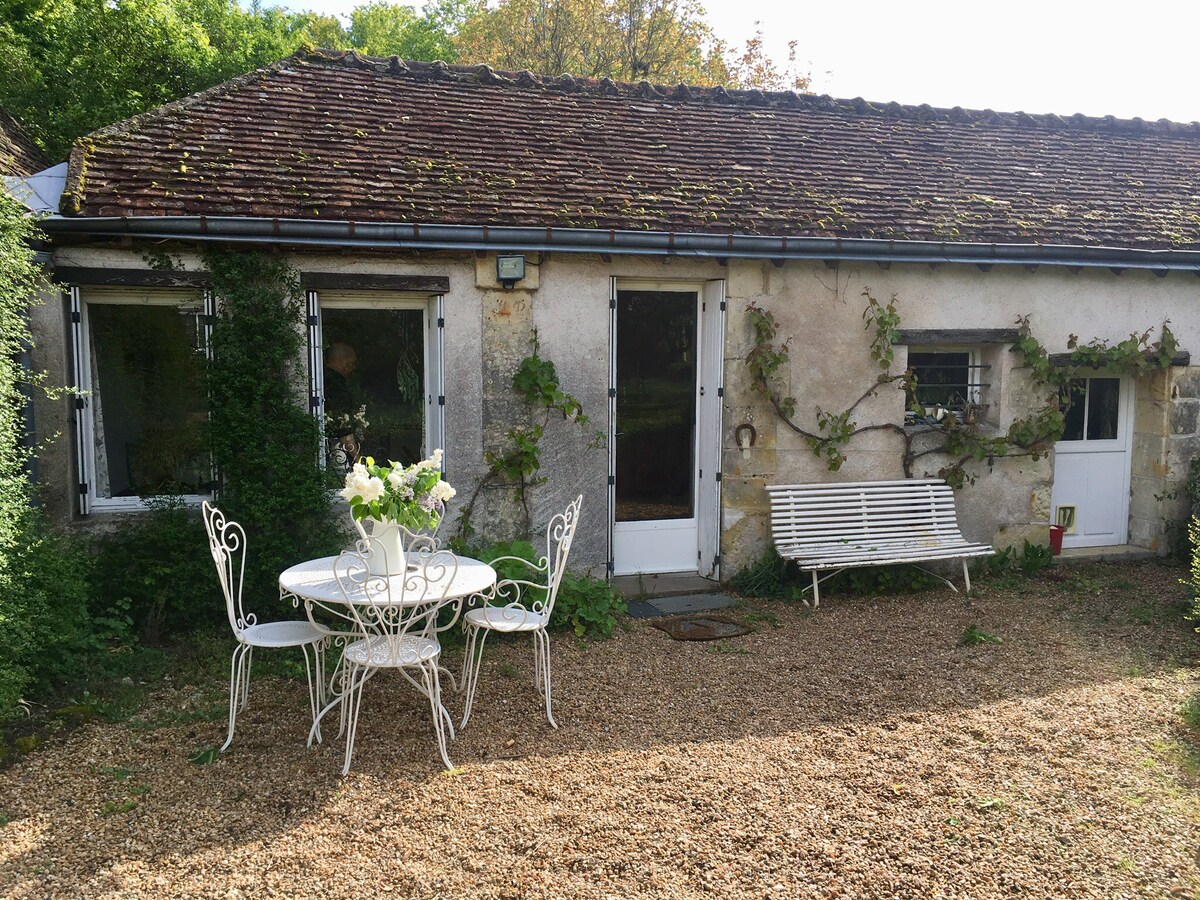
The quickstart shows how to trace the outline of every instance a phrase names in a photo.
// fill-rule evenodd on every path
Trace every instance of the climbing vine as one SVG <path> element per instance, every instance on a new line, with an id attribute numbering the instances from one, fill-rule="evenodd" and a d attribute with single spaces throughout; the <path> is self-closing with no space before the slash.
<path id="1" fill-rule="evenodd" d="M 836 472 L 846 460 L 845 449 L 855 436 L 872 431 L 893 432 L 902 439 L 901 462 L 906 477 L 912 478 L 917 460 L 934 455 L 951 458 L 936 474 L 957 488 L 976 479 L 965 467 L 971 462 L 993 461 L 997 457 L 1025 455 L 1038 460 L 1063 434 L 1066 414 L 1073 400 L 1070 382 L 1082 368 L 1106 368 L 1121 374 L 1138 374 L 1169 367 L 1179 347 L 1168 321 L 1163 324 L 1158 341 L 1151 341 L 1151 329 L 1114 344 L 1098 339 L 1082 344 L 1076 334 L 1069 337 L 1066 365 L 1057 365 L 1032 333 L 1028 315 L 1017 319 L 1018 339 L 1011 350 L 1020 354 L 1037 387 L 1046 389 L 1045 403 L 1028 416 L 1014 420 L 1004 435 L 988 434 L 971 415 L 961 421 L 952 414 L 934 420 L 914 401 L 911 411 L 919 417 L 919 424 L 878 423 L 859 426 L 854 415 L 862 403 L 888 386 L 904 390 L 911 396 L 916 396 L 916 379 L 912 371 L 893 372 L 894 348 L 901 334 L 895 296 L 885 305 L 867 291 L 862 292 L 867 302 L 863 315 L 866 330 L 872 332 L 869 355 L 879 370 L 873 382 L 847 407 L 837 412 L 815 407 L 815 427 L 805 427 L 796 422 L 797 400 L 781 389 L 781 372 L 790 360 L 789 339 L 780 339 L 778 322 L 770 312 L 753 303 L 746 306 L 754 344 L 746 359 L 755 389 L 770 402 L 783 423 L 804 439 L 812 451 Z"/>
<path id="2" fill-rule="evenodd" d="M 541 355 L 536 330 L 531 337 L 532 353 L 522 360 L 512 378 L 513 389 L 533 410 L 534 422 L 513 426 L 506 434 L 507 445 L 500 451 L 485 451 L 485 461 L 488 467 L 459 516 L 460 540 L 469 540 L 474 530 L 471 523 L 476 503 L 487 485 L 501 484 L 512 487 L 518 496 L 523 516 L 523 531 L 529 533 L 532 523 L 528 500 L 528 489 L 546 480 L 538 475 L 541 465 L 540 443 L 551 418 L 556 415 L 581 427 L 586 426 L 589 420 L 579 400 L 562 389 L 555 364 Z M 599 446 L 604 438 L 599 432 L 590 446 Z"/>

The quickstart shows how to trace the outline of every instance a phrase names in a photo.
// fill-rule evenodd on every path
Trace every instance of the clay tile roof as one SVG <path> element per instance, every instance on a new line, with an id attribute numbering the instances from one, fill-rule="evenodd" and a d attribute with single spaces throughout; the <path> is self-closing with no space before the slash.
<path id="1" fill-rule="evenodd" d="M 1200 249 L 1200 125 L 885 105 L 820 96 L 651 85 L 495 71 L 486 66 L 450 66 L 311 50 L 84 138 L 73 149 L 63 213 L 76 216 L 207 215 L 486 225 L 578 227 L 719 233 Z"/>
<path id="2" fill-rule="evenodd" d="M 0 106 L 0 176 L 26 176 L 47 168 L 50 164 L 42 152 L 15 120 Z"/>

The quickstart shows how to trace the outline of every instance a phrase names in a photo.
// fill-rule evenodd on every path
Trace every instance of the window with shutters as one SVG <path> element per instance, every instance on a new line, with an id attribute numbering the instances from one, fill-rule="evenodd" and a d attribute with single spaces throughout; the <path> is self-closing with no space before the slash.
<path id="1" fill-rule="evenodd" d="M 124 509 L 142 507 L 142 497 L 177 495 L 198 499 L 211 493 L 212 473 L 206 438 L 207 410 L 204 382 L 208 329 L 204 296 L 195 290 L 83 289 L 72 293 L 76 381 L 79 388 L 77 419 L 81 509 Z"/>
<path id="2" fill-rule="evenodd" d="M 440 298 L 413 297 L 382 291 L 338 292 L 310 292 L 310 364 L 313 378 L 312 405 L 324 428 L 323 461 L 336 485 L 357 459 L 365 456 L 411 464 L 442 445 L 441 414 L 443 407 Z"/>

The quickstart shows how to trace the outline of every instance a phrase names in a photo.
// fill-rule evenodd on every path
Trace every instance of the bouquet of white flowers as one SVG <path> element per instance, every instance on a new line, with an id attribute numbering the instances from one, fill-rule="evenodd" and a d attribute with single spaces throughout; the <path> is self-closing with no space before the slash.
<path id="1" fill-rule="evenodd" d="M 442 449 L 436 449 L 430 457 L 407 467 L 395 462 L 377 466 L 371 456 L 355 464 L 346 477 L 341 496 L 349 501 L 353 518 L 357 521 L 368 519 L 397 524 L 414 533 L 436 528 L 445 512 L 445 504 L 457 491 L 441 478 Z"/>

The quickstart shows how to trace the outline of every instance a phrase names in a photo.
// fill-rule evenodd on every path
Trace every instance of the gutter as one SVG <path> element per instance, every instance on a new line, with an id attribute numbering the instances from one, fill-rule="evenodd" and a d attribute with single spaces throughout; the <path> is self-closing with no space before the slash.
<path id="1" fill-rule="evenodd" d="M 844 261 L 888 263 L 1007 265 L 1154 270 L 1161 274 L 1174 270 L 1200 272 L 1200 250 L 1148 250 L 1078 245 L 972 243 L 845 238 L 789 237 L 589 229 L 427 224 L 395 224 L 272 218 L 186 216 L 112 217 L 72 218 L 52 215 L 38 222 L 46 233 L 59 236 L 116 237 L 386 250 L 528 251 L 634 255 L 660 255 L 697 258 Z"/>

